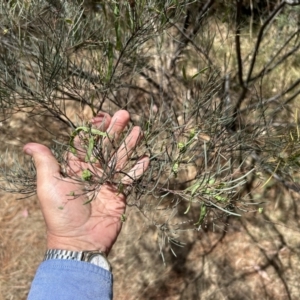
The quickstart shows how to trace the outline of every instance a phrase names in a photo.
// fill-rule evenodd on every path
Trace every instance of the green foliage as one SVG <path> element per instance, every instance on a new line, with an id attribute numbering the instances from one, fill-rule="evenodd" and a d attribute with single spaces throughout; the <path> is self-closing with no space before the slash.
<path id="1" fill-rule="evenodd" d="M 74 154 L 76 154 L 76 149 L 74 145 L 74 141 L 75 137 L 79 135 L 81 131 L 88 134 L 83 138 L 86 144 L 87 144 L 86 151 L 85 162 L 90 162 L 91 160 L 93 149 L 94 151 L 95 144 L 99 138 L 100 137 L 108 137 L 107 133 L 106 132 L 102 132 L 89 126 L 80 126 L 75 129 L 71 134 L 69 143 L 70 149 L 70 151 Z"/>
<path id="2" fill-rule="evenodd" d="M 82 169 L 82 174 L 81 176 L 83 181 L 90 181 L 92 177 L 92 173 L 89 171 L 91 170 L 85 169 L 83 171 Z"/>

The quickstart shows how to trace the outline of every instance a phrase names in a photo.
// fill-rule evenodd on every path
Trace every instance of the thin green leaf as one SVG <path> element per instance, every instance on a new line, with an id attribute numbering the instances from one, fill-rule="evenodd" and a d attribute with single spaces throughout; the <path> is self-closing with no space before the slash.
<path id="1" fill-rule="evenodd" d="M 196 77 L 204 72 L 208 69 L 209 69 L 209 67 L 205 67 L 207 68 L 204 68 L 192 76 L 192 79 L 196 78 Z"/>

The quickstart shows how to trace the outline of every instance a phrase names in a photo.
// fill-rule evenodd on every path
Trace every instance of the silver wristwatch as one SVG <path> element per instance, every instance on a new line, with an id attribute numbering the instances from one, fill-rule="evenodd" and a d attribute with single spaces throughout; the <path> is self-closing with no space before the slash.
<path id="1" fill-rule="evenodd" d="M 48 249 L 46 252 L 43 260 L 56 259 L 74 260 L 88 262 L 103 268 L 111 272 L 112 269 L 110 264 L 106 258 L 105 254 L 103 252 L 99 251 L 78 251 L 80 252 L 67 250 L 52 249 Z"/>

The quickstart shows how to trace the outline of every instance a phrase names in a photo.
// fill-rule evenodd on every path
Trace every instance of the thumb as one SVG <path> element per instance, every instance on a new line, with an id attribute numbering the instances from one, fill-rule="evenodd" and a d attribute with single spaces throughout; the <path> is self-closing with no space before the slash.
<path id="1" fill-rule="evenodd" d="M 29 143 L 24 146 L 23 151 L 28 155 L 32 156 L 32 159 L 33 157 L 37 172 L 37 176 L 38 186 L 42 184 L 45 181 L 49 182 L 56 178 L 60 176 L 60 167 L 56 159 L 52 153 L 49 148 L 43 145 L 35 143 Z"/>

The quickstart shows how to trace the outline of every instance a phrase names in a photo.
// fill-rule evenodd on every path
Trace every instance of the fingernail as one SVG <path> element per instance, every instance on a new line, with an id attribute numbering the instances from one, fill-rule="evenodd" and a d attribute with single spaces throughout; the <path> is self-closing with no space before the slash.
<path id="1" fill-rule="evenodd" d="M 32 156 L 33 154 L 32 150 L 29 148 L 24 148 L 23 150 L 25 154 Z"/>
<path id="2" fill-rule="evenodd" d="M 105 119 L 105 115 L 104 114 L 100 114 L 95 117 L 91 119 L 91 123 L 95 124 L 98 123 L 103 123 Z"/>

